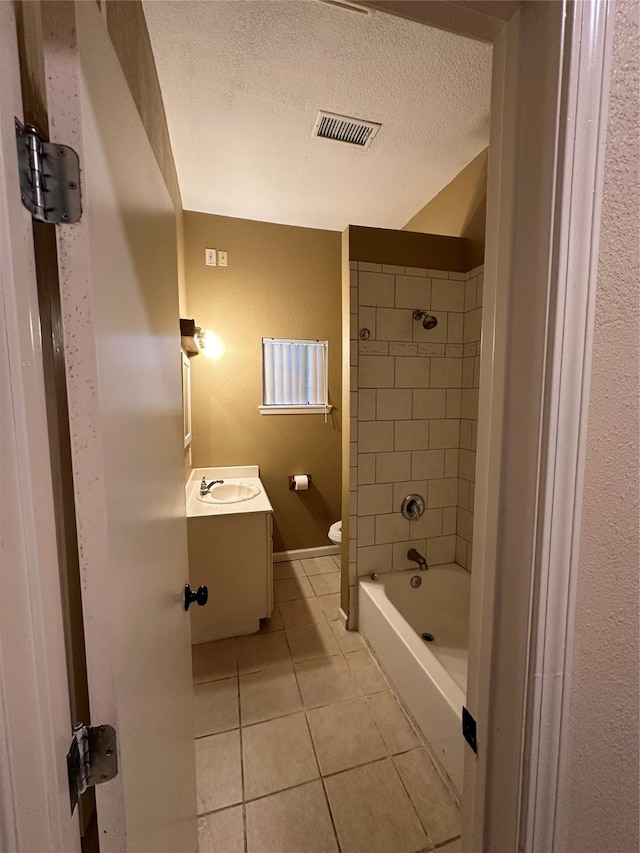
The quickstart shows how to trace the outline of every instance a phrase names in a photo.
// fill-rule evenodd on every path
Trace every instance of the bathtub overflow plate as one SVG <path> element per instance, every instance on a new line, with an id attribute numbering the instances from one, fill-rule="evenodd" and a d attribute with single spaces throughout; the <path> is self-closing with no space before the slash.
<path id="1" fill-rule="evenodd" d="M 411 577 L 410 584 L 412 588 L 416 588 L 420 587 L 422 583 L 422 579 L 420 576 L 416 575 Z"/>

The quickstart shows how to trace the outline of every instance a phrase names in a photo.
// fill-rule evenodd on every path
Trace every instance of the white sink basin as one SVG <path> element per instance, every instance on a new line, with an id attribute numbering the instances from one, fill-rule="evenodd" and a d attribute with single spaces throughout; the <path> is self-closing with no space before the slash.
<path id="1" fill-rule="evenodd" d="M 241 502 L 251 500 L 260 494 L 260 490 L 255 484 L 239 483 L 225 483 L 214 485 L 206 495 L 197 494 L 197 498 L 204 503 L 221 504 L 228 504 Z"/>
<path id="2" fill-rule="evenodd" d="M 193 469 L 186 487 L 186 503 L 188 518 L 259 513 L 273 511 L 264 486 L 260 479 L 258 466 L 220 466 Z M 207 484 L 214 480 L 218 481 L 205 496 L 200 496 L 200 488 L 203 477 Z"/>

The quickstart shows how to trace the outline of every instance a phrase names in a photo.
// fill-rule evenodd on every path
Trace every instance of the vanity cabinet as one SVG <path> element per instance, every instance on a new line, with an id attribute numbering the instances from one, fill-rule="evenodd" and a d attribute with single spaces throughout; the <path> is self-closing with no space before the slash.
<path id="1" fill-rule="evenodd" d="M 219 515 L 205 515 L 187 518 L 190 586 L 194 589 L 204 583 L 209 589 L 209 600 L 204 607 L 192 606 L 190 610 L 193 644 L 258 632 L 260 619 L 271 616 L 273 605 L 273 513 L 268 512 L 242 512 Z"/>

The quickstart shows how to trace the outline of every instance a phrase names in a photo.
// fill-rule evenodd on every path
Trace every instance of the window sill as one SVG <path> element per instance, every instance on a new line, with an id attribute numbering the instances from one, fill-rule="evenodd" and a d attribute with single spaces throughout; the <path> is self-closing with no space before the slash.
<path id="1" fill-rule="evenodd" d="M 262 405 L 258 407 L 261 415 L 314 414 L 327 414 L 331 412 L 332 406 L 328 404 L 326 405 L 272 405 L 266 406 Z"/>

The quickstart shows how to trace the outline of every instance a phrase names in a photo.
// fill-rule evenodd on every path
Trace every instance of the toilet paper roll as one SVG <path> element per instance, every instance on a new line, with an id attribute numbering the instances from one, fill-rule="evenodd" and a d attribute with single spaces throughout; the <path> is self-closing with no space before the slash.
<path id="1" fill-rule="evenodd" d="M 301 475 L 294 475 L 294 490 L 299 491 L 308 490 L 309 486 L 309 476 L 305 474 Z"/>

